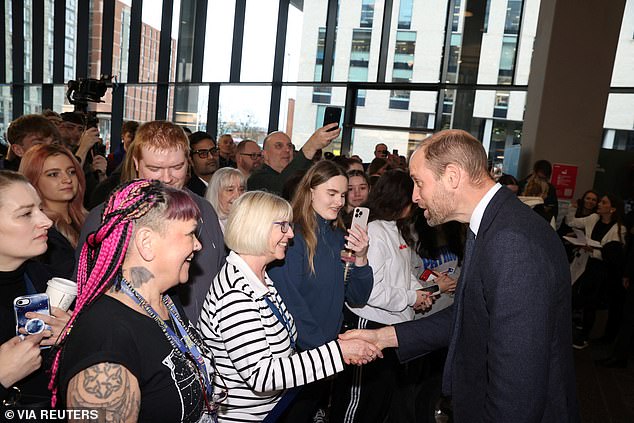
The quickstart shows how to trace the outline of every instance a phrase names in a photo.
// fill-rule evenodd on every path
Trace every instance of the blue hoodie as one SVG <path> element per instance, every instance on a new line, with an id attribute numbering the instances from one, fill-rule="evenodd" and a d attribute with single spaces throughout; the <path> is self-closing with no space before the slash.
<path id="1" fill-rule="evenodd" d="M 340 253 L 345 244 L 344 233 L 339 229 L 333 229 L 329 222 L 317 215 L 317 245 L 314 258 L 315 274 L 311 272 L 308 260 L 308 253 L 305 240 L 299 230 L 295 230 L 295 236 L 283 262 L 275 262 L 267 271 L 275 286 L 293 317 L 297 328 L 298 338 L 297 344 L 300 350 L 307 350 L 320 346 L 337 338 L 342 325 L 344 301 L 353 306 L 357 307 L 365 305 L 373 288 L 373 272 L 369 265 L 358 267 L 353 266 L 348 277 L 348 281 L 344 285 L 343 274 L 344 267 L 340 258 Z"/>

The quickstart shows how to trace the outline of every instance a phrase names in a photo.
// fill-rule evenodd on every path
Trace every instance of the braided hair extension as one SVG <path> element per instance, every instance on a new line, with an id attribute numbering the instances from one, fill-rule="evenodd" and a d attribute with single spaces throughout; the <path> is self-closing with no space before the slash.
<path id="1" fill-rule="evenodd" d="M 79 315 L 91 304 L 115 281 L 119 279 L 121 266 L 126 254 L 130 238 L 134 228 L 134 221 L 144 216 L 156 205 L 165 201 L 160 182 L 145 180 L 135 180 L 120 185 L 110 196 L 102 214 L 101 224 L 96 231 L 89 234 L 80 254 L 77 276 L 78 292 L 75 309 L 67 325 L 68 330 L 63 331 L 60 335 L 59 348 L 54 357 L 49 388 L 52 392 L 52 407 L 55 407 L 57 399 L 57 378 L 63 343 Z"/>

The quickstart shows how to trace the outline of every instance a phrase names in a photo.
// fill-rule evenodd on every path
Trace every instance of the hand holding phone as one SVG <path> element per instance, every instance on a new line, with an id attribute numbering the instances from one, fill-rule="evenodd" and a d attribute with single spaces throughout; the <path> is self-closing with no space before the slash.
<path id="1" fill-rule="evenodd" d="M 324 115 L 323 126 L 333 123 L 337 123 L 338 126 L 333 128 L 328 131 L 336 130 L 339 126 L 340 121 L 342 112 L 342 108 L 338 107 L 328 106 L 325 110 Z"/>
<path id="2" fill-rule="evenodd" d="M 33 294 L 16 297 L 13 302 L 16 324 L 16 335 L 23 336 L 38 334 L 46 330 L 50 330 L 50 327 L 41 318 L 27 318 L 26 313 L 37 313 L 50 316 L 49 303 L 49 299 L 47 294 L 44 293 L 40 294 Z"/>

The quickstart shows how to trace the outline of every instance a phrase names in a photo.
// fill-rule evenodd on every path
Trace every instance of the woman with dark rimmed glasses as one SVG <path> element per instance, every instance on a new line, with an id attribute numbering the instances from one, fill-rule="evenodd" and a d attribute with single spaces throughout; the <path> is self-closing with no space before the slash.
<path id="1" fill-rule="evenodd" d="M 217 362 L 218 371 L 214 383 L 220 390 L 227 389 L 227 399 L 221 404 L 218 415 L 220 421 L 274 421 L 294 399 L 295 393 L 292 388 L 323 379 L 343 370 L 343 363 L 362 364 L 381 355 L 377 347 L 366 343 L 332 340 L 310 350 L 299 352 L 296 345 L 297 335 L 294 319 L 275 288 L 275 281 L 268 277 L 266 268 L 271 262 L 284 259 L 289 242 L 293 237 L 292 210 L 288 202 L 272 194 L 261 191 L 252 191 L 243 195 L 235 202 L 227 222 L 225 241 L 231 251 L 224 266 L 214 280 L 205 301 L 199 322 L 204 341 L 210 347 Z"/>

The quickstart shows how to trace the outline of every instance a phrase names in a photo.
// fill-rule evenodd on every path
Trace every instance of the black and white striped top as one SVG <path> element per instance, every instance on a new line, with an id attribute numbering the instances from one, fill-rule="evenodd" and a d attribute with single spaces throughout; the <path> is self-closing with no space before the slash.
<path id="1" fill-rule="evenodd" d="M 228 389 L 228 398 L 220 405 L 219 422 L 244 421 L 261 421 L 280 399 L 285 389 L 306 384 L 332 375 L 344 369 L 342 353 L 337 342 L 333 341 L 318 348 L 300 353 L 295 353 L 290 346 L 289 332 L 283 323 L 278 320 L 264 299 L 265 294 L 275 304 L 290 324 L 291 335 L 295 340 L 297 336 L 293 319 L 269 278 L 265 275 L 266 287 L 238 254 L 231 252 L 227 258 L 227 262 L 213 281 L 204 303 L 198 326 L 205 342 L 213 352 L 218 372 L 214 379 L 214 389 L 218 392 L 225 384 Z"/>

